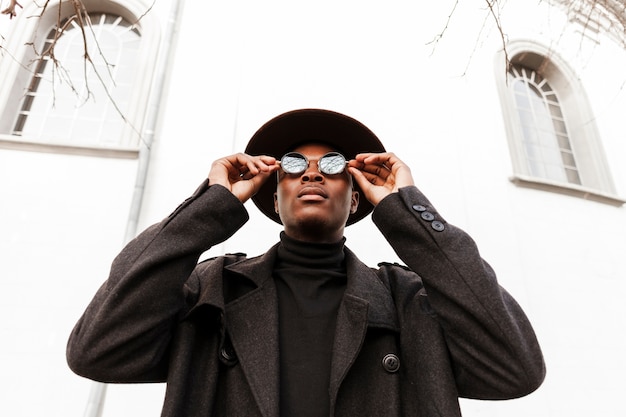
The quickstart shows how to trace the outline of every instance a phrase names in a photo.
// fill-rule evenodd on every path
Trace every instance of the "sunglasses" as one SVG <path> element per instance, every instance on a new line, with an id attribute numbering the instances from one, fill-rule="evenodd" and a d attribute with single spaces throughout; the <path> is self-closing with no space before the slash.
<path id="1" fill-rule="evenodd" d="M 319 172 L 328 175 L 333 175 L 343 173 L 348 162 L 344 156 L 337 152 L 329 152 L 321 157 L 317 162 Z M 289 152 L 282 157 L 279 162 L 282 170 L 288 174 L 301 174 L 308 168 L 309 164 L 307 157 L 297 152 Z"/>

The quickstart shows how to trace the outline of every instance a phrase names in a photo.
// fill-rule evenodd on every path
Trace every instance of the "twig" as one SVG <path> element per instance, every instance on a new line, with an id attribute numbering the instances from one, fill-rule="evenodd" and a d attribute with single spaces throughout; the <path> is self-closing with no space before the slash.
<path id="1" fill-rule="evenodd" d="M 444 34 L 447 30 L 451 21 L 451 19 L 459 3 L 459 0 L 456 0 L 454 5 L 441 32 L 437 35 L 436 35 L 432 41 L 426 43 L 426 45 L 434 44 L 433 47 L 431 54 L 434 53 L 434 50 L 439 41 L 442 39 Z"/>
<path id="2" fill-rule="evenodd" d="M 11 19 L 17 15 L 16 10 L 16 6 L 20 6 L 18 7 L 23 8 L 18 2 L 17 0 L 10 0 L 9 6 L 0 12 L 3 14 L 8 14 L 10 18 Z"/>

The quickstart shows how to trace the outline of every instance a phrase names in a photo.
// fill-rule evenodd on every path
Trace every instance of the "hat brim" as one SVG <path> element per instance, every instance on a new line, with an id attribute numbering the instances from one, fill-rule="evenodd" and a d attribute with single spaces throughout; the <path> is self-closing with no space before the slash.
<path id="1" fill-rule="evenodd" d="M 373 153 L 385 152 L 384 146 L 373 132 L 359 121 L 340 113 L 321 109 L 298 109 L 281 114 L 270 120 L 257 130 L 250 140 L 244 152 L 251 155 L 268 155 L 279 159 L 286 153 L 301 144 L 309 142 L 324 142 L 343 154 L 348 159 L 353 159 L 358 153 L 375 152 Z M 275 212 L 274 203 L 274 194 L 276 190 L 276 176 L 271 176 L 252 199 L 256 206 L 268 217 L 278 223 L 282 224 L 279 215 Z M 353 186 L 361 195 L 356 213 L 351 213 L 345 225 L 350 225 L 357 222 L 365 217 L 373 210 L 373 206 L 364 197 L 356 181 Z"/>

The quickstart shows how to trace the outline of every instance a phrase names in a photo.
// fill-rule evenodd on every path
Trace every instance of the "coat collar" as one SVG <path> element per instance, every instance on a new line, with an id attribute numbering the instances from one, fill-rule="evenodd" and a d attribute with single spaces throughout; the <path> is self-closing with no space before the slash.
<path id="1" fill-rule="evenodd" d="M 399 330 L 394 302 L 390 291 L 380 280 L 374 270 L 363 263 L 347 246 L 345 250 L 348 280 L 345 295 L 356 299 L 363 300 L 368 306 L 367 322 L 369 327 L 384 328 L 395 331 Z M 253 282 L 257 288 L 262 287 L 272 280 L 272 270 L 276 257 L 278 243 L 261 256 L 243 260 L 227 266 L 224 269 L 243 276 Z"/>
<path id="2" fill-rule="evenodd" d="M 390 289 L 385 286 L 378 276 L 374 269 L 370 268 L 357 258 L 355 254 L 345 247 L 348 281 L 345 294 L 360 300 L 362 300 L 368 304 L 368 313 L 367 318 L 369 327 L 385 328 L 394 331 L 398 331 L 399 327 L 397 320 L 395 305 Z"/>
<path id="3" fill-rule="evenodd" d="M 279 243 L 278 243 L 273 246 L 264 254 L 256 257 L 244 259 L 244 260 L 226 266 L 225 269 L 240 275 L 244 276 L 254 283 L 257 287 L 261 287 L 265 283 L 272 278 L 272 271 L 277 254 L 277 250 Z"/>

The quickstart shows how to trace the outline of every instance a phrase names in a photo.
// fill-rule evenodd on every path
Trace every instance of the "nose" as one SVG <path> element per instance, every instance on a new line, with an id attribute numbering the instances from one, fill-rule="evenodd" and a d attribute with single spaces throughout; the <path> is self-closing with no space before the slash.
<path id="1" fill-rule="evenodd" d="M 305 171 L 301 176 L 301 182 L 323 182 L 324 178 L 323 173 L 319 172 L 318 167 L 316 161 L 309 161 L 309 165 Z"/>

